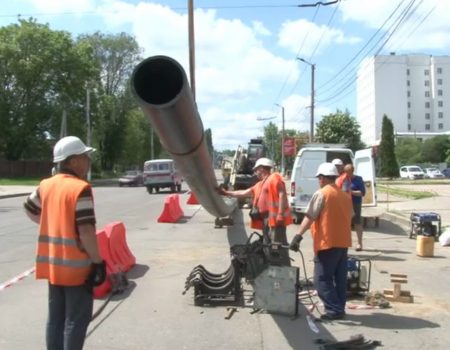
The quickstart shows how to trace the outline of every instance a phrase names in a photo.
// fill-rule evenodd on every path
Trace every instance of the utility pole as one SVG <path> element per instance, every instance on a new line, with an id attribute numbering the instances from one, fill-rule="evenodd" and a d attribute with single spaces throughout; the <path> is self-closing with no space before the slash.
<path id="1" fill-rule="evenodd" d="M 282 111 L 282 122 L 281 141 L 281 172 L 284 176 L 285 168 L 285 159 L 284 150 L 285 130 L 285 107 L 278 104 L 275 104 L 280 107 L 281 107 Z"/>
<path id="2" fill-rule="evenodd" d="M 188 0 L 188 26 L 189 48 L 189 54 L 190 76 L 190 81 L 192 94 L 195 102 L 196 97 L 195 76 L 195 46 L 194 23 L 194 7 L 193 0 Z"/>
<path id="3" fill-rule="evenodd" d="M 310 133 L 309 141 L 311 144 L 314 140 L 314 118 L 315 98 L 315 64 L 313 64 L 309 62 L 302 58 L 297 58 L 297 59 L 307 64 L 311 67 L 311 91 L 310 122 Z"/>
<path id="4" fill-rule="evenodd" d="M 87 146 L 90 147 L 92 143 L 91 127 L 90 112 L 90 93 L 89 88 L 86 88 L 86 125 L 87 129 L 86 142 Z M 87 180 L 90 181 L 91 179 L 91 163 L 89 166 L 89 170 L 87 176 Z"/>

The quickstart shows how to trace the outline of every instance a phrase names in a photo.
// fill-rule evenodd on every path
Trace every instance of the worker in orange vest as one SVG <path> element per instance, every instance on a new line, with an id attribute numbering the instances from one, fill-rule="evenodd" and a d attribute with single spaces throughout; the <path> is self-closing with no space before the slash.
<path id="1" fill-rule="evenodd" d="M 88 326 L 92 316 L 93 304 L 93 287 L 102 284 L 106 277 L 106 266 L 99 253 L 96 237 L 96 222 L 91 185 L 86 181 L 91 161 L 90 156 L 95 149 L 88 147 L 77 137 L 69 136 L 61 139 L 56 143 L 53 152 L 57 170 L 53 176 L 43 180 L 35 191 L 28 196 L 24 204 L 25 211 L 32 220 L 39 224 L 39 234 L 36 261 L 36 278 L 49 280 L 48 302 L 49 312 L 46 330 L 47 349 L 82 350 Z"/>
<path id="2" fill-rule="evenodd" d="M 251 224 L 251 228 L 260 229 L 263 231 L 263 239 L 264 243 L 278 243 L 288 246 L 286 231 L 286 227 L 293 222 L 290 208 L 288 202 L 284 180 L 279 172 L 272 172 L 273 161 L 267 158 L 261 158 L 257 160 L 253 169 L 259 180 L 255 185 L 247 189 L 233 191 L 229 191 L 222 188 L 218 188 L 218 193 L 222 195 L 238 198 L 242 198 L 253 197 L 253 205 L 250 212 Z M 276 258 L 272 256 L 272 263 L 286 266 L 290 266 L 289 252 L 288 248 L 281 248 L 279 251 L 279 256 Z"/>
<path id="3" fill-rule="evenodd" d="M 299 251 L 299 246 L 305 232 L 310 228 L 313 240 L 314 258 L 314 284 L 319 296 L 323 302 L 326 312 L 321 316 L 321 320 L 329 320 L 342 319 L 345 315 L 345 311 L 347 287 L 347 273 L 348 247 L 352 245 L 351 232 L 351 211 L 352 205 L 351 198 L 337 187 L 335 181 L 339 174 L 334 164 L 330 163 L 321 163 L 318 168 L 316 175 L 319 182 L 320 189 L 315 192 L 308 205 L 298 232 L 291 241 L 290 248 L 295 251 Z"/>

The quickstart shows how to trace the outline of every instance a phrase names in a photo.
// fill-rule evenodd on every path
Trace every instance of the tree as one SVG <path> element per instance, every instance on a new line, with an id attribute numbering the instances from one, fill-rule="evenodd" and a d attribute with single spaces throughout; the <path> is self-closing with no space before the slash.
<path id="1" fill-rule="evenodd" d="M 93 92 L 92 105 L 93 134 L 96 140 L 101 158 L 102 169 L 111 170 L 120 158 L 125 142 L 125 136 L 123 132 L 128 122 L 126 118 L 128 111 L 136 107 L 130 92 L 129 79 L 134 68 L 141 59 L 140 55 L 141 50 L 133 37 L 125 33 L 106 35 L 98 32 L 91 35 L 81 35 L 78 39 L 78 43 L 89 46 L 93 51 L 94 59 L 94 65 L 97 69 L 98 75 L 93 77 L 89 82 L 90 88 Z M 147 128 L 148 133 L 151 129 Z"/>
<path id="2" fill-rule="evenodd" d="M 416 164 L 421 162 L 422 143 L 415 138 L 411 138 L 399 138 L 395 147 L 395 153 L 397 161 L 401 165 Z"/>
<path id="3" fill-rule="evenodd" d="M 450 149 L 450 140 L 448 136 L 444 135 L 440 135 L 426 140 L 423 142 L 421 156 L 423 162 L 432 163 L 438 163 L 446 161 L 446 154 L 448 149 Z"/>
<path id="4" fill-rule="evenodd" d="M 399 176 L 399 169 L 397 161 L 394 150 L 395 149 L 394 136 L 394 129 L 392 121 L 384 114 L 382 122 L 382 131 L 381 140 L 379 148 L 378 160 L 379 168 L 379 175 L 383 177 L 388 177 L 390 178 Z"/>
<path id="5" fill-rule="evenodd" d="M 76 46 L 68 32 L 50 30 L 48 25 L 39 24 L 33 19 L 18 21 L 20 23 L 0 28 L 0 73 L 2 80 L 0 87 L 0 154 L 4 154 L 7 159 L 14 160 L 29 158 L 51 158 L 51 145 L 45 140 L 44 131 L 54 135 L 58 133 L 62 112 L 66 110 L 68 117 L 68 124 L 73 125 L 76 132 L 71 133 L 78 136 L 84 121 L 83 112 L 80 108 L 81 102 L 85 95 L 83 85 L 93 71 L 88 48 Z"/>
<path id="6" fill-rule="evenodd" d="M 354 151 L 365 148 L 364 144 L 361 140 L 361 136 L 360 127 L 356 120 L 350 115 L 348 111 L 343 112 L 337 109 L 336 113 L 323 116 L 322 120 L 317 124 L 315 137 L 318 142 L 323 143 L 343 144 Z"/>

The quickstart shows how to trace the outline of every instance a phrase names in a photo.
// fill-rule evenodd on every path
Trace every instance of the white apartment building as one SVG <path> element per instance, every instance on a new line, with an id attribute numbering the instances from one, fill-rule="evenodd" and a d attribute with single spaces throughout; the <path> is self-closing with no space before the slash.
<path id="1" fill-rule="evenodd" d="M 381 55 L 368 58 L 362 61 L 358 70 L 357 83 L 357 120 L 361 127 L 361 139 L 368 145 L 372 145 L 380 141 L 383 115 L 387 115 L 393 122 L 394 132 L 400 134 L 418 134 L 431 136 L 442 134 L 447 134 L 450 129 L 450 56 L 433 56 L 421 54 L 407 55 L 392 55 Z"/>

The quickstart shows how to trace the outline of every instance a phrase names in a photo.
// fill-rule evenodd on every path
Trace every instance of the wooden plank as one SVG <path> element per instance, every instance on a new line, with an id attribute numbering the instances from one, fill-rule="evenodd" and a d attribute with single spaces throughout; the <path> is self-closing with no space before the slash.
<path id="1" fill-rule="evenodd" d="M 391 278 L 391 282 L 394 283 L 398 283 L 405 284 L 409 282 L 405 279 L 397 278 Z"/>
<path id="2" fill-rule="evenodd" d="M 402 278 L 407 278 L 407 275 L 405 274 L 393 273 L 389 275 L 391 276 L 389 277 Z"/>

